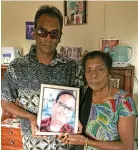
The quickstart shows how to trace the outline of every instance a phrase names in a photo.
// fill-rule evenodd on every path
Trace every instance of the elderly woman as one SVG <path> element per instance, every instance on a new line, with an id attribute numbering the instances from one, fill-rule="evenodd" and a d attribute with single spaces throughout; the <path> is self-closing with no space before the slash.
<path id="1" fill-rule="evenodd" d="M 83 65 L 85 73 L 85 77 L 88 87 L 82 99 L 80 107 L 80 120 L 83 126 L 83 134 L 73 134 L 75 135 L 70 134 L 62 139 L 61 140 L 63 143 L 75 145 L 82 145 L 85 149 L 90 150 L 133 150 L 135 130 L 135 124 L 136 116 L 138 115 L 134 101 L 130 95 L 126 92 L 121 89 L 113 88 L 110 83 L 112 63 L 112 58 L 107 54 L 100 51 L 92 51 L 85 55 L 83 59 Z"/>

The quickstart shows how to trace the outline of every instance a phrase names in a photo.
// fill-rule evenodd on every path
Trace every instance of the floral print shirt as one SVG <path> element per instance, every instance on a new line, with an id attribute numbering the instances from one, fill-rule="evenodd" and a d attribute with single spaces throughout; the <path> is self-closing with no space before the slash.
<path id="1" fill-rule="evenodd" d="M 51 117 L 49 118 L 47 118 L 41 121 L 41 124 L 40 131 L 47 131 L 47 132 L 51 131 L 50 128 L 51 121 Z M 59 132 L 63 133 L 67 132 L 65 133 L 73 133 L 74 132 L 74 128 L 69 124 L 64 124 L 61 128 Z"/>
<path id="2" fill-rule="evenodd" d="M 119 140 L 118 121 L 120 117 L 131 116 L 137 116 L 138 114 L 136 108 L 136 106 L 134 100 L 130 97 L 128 93 L 120 89 L 120 91 L 116 94 L 115 94 L 113 98 L 106 101 L 105 103 L 101 104 L 96 104 L 92 103 L 91 108 L 90 114 L 86 129 L 86 133 L 93 138 L 99 140 L 108 141 L 112 141 Z M 89 150 L 98 150 L 95 148 L 93 148 L 89 146 L 88 149 Z"/>

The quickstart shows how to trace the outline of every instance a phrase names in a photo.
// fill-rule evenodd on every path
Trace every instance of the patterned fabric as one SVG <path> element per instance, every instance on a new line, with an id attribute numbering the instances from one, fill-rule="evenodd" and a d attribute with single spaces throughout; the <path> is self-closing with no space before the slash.
<path id="1" fill-rule="evenodd" d="M 86 129 L 86 133 L 93 138 L 99 140 L 107 141 L 111 141 L 120 140 L 119 135 L 118 126 L 117 128 L 119 117 L 132 116 L 136 116 L 138 115 L 135 104 L 133 100 L 125 91 L 121 90 L 116 94 L 115 94 L 113 98 L 109 100 L 102 104 L 96 104 L 92 103 L 91 108 L 90 114 Z M 88 150 L 90 150 L 93 148 L 89 146 Z M 92 149 L 96 150 L 95 148 Z"/>
<path id="2" fill-rule="evenodd" d="M 48 132 L 52 130 L 50 130 L 51 118 L 48 118 L 41 121 L 41 126 L 40 131 L 48 131 Z M 74 132 L 74 128 L 69 124 L 64 124 L 61 128 L 59 132 L 65 133 L 63 132 L 69 133 L 73 133 Z"/>
<path id="3" fill-rule="evenodd" d="M 37 114 L 38 110 L 39 99 L 40 87 L 41 84 L 44 84 L 59 85 L 75 87 L 77 86 L 79 87 L 83 85 L 83 81 L 80 81 L 76 74 L 78 71 L 78 66 L 75 61 L 72 60 L 67 58 L 62 57 L 56 52 L 55 56 L 51 63 L 47 65 L 40 63 L 39 62 L 36 56 L 36 46 L 32 46 L 30 52 L 25 56 L 16 59 L 11 62 L 8 68 L 7 73 L 2 83 L 1 95 L 1 99 L 6 100 L 13 102 L 19 101 L 19 105 L 27 111 L 31 112 L 32 113 Z M 62 144 L 52 136 L 47 136 L 49 137 L 44 139 L 40 138 L 33 138 L 31 134 L 31 128 L 29 120 L 20 118 L 20 120 L 22 133 L 24 150 L 64 150 L 69 148 L 69 146 L 66 146 Z"/>

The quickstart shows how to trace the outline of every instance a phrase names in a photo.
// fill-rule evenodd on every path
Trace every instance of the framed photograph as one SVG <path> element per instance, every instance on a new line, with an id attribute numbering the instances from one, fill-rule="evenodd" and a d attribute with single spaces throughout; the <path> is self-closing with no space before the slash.
<path id="1" fill-rule="evenodd" d="M 42 84 L 41 87 L 40 99 L 38 112 L 37 117 L 37 124 L 39 129 L 36 134 L 37 135 L 56 135 L 62 133 L 77 133 L 78 129 L 78 118 L 79 98 L 79 88 L 77 88 L 61 86 L 54 85 Z"/>
<path id="2" fill-rule="evenodd" d="M 67 25 L 76 25 L 85 24 L 86 22 L 86 1 L 80 1 L 66 0 L 68 1 L 64 1 L 64 24 Z"/>
<path id="3" fill-rule="evenodd" d="M 77 60 L 76 61 L 81 59 L 82 47 L 73 47 L 61 46 L 60 49 L 60 54 L 65 57 L 75 59 L 73 60 Z"/>
<path id="4" fill-rule="evenodd" d="M 113 87 L 118 88 L 119 88 L 119 83 L 120 79 L 116 79 L 112 78 L 110 79 L 110 83 Z"/>
<path id="5" fill-rule="evenodd" d="M 101 50 L 106 53 L 110 53 L 111 57 L 113 53 L 113 47 L 119 45 L 120 44 L 120 40 L 118 39 L 101 39 L 100 43 L 101 47 Z"/>
<path id="6" fill-rule="evenodd" d="M 34 26 L 34 22 L 26 22 L 26 39 L 31 40 L 33 40 L 33 34 Z"/>

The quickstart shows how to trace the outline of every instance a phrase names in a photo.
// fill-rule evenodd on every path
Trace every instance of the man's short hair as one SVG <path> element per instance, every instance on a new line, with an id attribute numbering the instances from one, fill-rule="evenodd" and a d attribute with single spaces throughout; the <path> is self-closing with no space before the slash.
<path id="1" fill-rule="evenodd" d="M 48 16 L 55 17 L 57 18 L 60 24 L 60 30 L 62 33 L 63 23 L 63 16 L 59 9 L 55 8 L 57 7 L 47 5 L 44 5 L 40 6 L 35 15 L 34 24 L 35 30 L 37 26 L 37 22 L 40 16 L 47 14 Z"/>
<path id="2" fill-rule="evenodd" d="M 60 96 L 65 95 L 65 94 L 70 95 L 75 99 L 77 99 L 75 97 L 71 92 L 67 91 L 63 91 L 59 92 L 56 98 L 56 102 L 59 100 Z"/>

